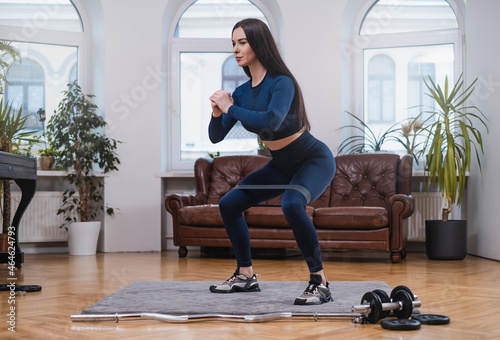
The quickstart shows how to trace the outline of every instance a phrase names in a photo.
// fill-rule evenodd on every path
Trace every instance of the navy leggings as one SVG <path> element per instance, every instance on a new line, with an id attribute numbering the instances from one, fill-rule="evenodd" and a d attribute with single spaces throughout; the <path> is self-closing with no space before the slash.
<path id="1" fill-rule="evenodd" d="M 306 261 L 310 272 L 316 272 L 323 269 L 317 233 L 313 223 L 306 212 L 307 198 L 300 192 L 293 189 L 274 189 L 270 190 L 252 189 L 232 189 L 219 201 L 219 207 L 225 227 L 234 249 L 238 267 L 248 267 L 252 265 L 248 227 L 243 216 L 245 210 L 264 201 L 283 194 L 281 205 L 284 215 L 291 227 L 298 245 Z M 272 152 L 272 159 L 263 167 L 244 178 L 239 184 L 250 185 L 285 185 L 289 184 L 300 185 L 308 189 L 311 195 L 312 202 L 322 194 L 333 178 L 335 171 L 335 160 L 329 148 L 323 143 L 315 138 L 308 132 L 304 132 L 300 137 L 282 149 Z"/>

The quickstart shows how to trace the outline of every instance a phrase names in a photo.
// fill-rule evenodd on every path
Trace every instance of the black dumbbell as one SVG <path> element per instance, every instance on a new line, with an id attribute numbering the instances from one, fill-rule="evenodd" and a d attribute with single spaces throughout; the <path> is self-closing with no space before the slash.
<path id="1" fill-rule="evenodd" d="M 379 292 L 368 292 L 364 294 L 361 300 L 361 305 L 352 306 L 352 312 L 361 313 L 369 323 L 376 323 L 389 314 L 387 312 L 393 311 L 398 318 L 408 318 L 411 316 L 414 307 L 421 307 L 421 301 L 413 301 L 413 296 L 404 289 L 400 289 L 391 293 L 392 298 L 390 302 L 383 303 Z"/>

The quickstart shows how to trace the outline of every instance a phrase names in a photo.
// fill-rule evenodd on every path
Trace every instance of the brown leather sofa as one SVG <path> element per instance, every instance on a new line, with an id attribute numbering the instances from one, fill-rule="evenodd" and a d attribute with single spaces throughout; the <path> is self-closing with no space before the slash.
<path id="1" fill-rule="evenodd" d="M 392 263 L 397 263 L 406 256 L 406 232 L 402 221 L 413 213 L 414 202 L 411 193 L 412 157 L 408 155 L 402 157 L 389 153 L 372 153 L 336 156 L 336 175 L 320 198 L 308 204 L 307 211 L 316 227 L 321 249 L 379 250 L 389 251 Z M 187 246 L 216 247 L 231 247 L 218 208 L 218 201 L 243 178 L 268 162 L 269 158 L 261 156 L 224 156 L 213 159 L 201 158 L 195 162 L 195 175 L 196 195 L 183 195 L 173 194 L 166 197 L 165 204 L 166 208 L 173 218 L 174 245 L 179 246 L 179 256 L 183 257 L 187 256 Z M 298 248 L 293 234 L 279 207 L 265 206 L 256 206 L 247 210 L 244 214 L 249 227 L 251 248 Z M 280 205 L 280 196 L 262 204 L 269 205 Z"/>

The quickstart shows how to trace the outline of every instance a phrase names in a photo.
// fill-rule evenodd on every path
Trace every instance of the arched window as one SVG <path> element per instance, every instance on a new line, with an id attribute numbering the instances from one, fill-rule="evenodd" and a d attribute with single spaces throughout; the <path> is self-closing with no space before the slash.
<path id="1" fill-rule="evenodd" d="M 13 108 L 17 110 L 22 105 L 24 115 L 30 115 L 27 127 L 41 130 L 43 126 L 36 113 L 40 108 L 45 110 L 47 122 L 62 99 L 62 91 L 66 90 L 69 77 L 76 78 L 78 73 L 77 68 L 86 64 L 87 56 L 83 22 L 73 2 L 69 0 L 28 0 L 24 1 L 0 0 L 0 40 L 11 42 L 13 46 L 19 50 L 21 55 L 21 63 L 6 60 L 10 65 L 6 74 L 6 78 L 12 85 L 5 84 L 5 99 L 13 103 Z M 75 70 L 70 69 L 76 65 Z"/>
<path id="2" fill-rule="evenodd" d="M 426 95 L 427 89 L 423 80 L 429 78 L 435 80 L 435 70 L 436 66 L 434 62 L 426 60 L 427 59 L 419 55 L 411 60 L 408 65 L 408 109 L 410 117 L 417 117 L 422 111 L 422 107 L 426 108 L 421 117 L 423 121 L 428 119 L 434 121 L 426 111 L 434 107 L 435 101 L 430 97 Z"/>
<path id="3" fill-rule="evenodd" d="M 369 61 L 368 68 L 368 94 L 367 101 L 368 123 L 381 123 L 394 121 L 395 115 L 395 64 L 391 57 L 384 55 L 376 55 Z"/>
<path id="4" fill-rule="evenodd" d="M 232 27 L 240 20 L 250 17 L 258 18 L 269 24 L 265 16 L 255 4 L 247 0 L 199 0 L 194 2 L 190 1 L 185 4 L 186 7 L 179 16 L 168 39 L 170 46 L 170 102 L 167 113 L 168 123 L 170 156 L 169 170 L 191 170 L 195 159 L 219 152 L 223 155 L 234 154 L 255 154 L 258 146 L 257 137 L 243 129 L 241 125 L 236 125 L 225 140 L 213 145 L 208 138 L 208 127 L 211 116 L 210 103 L 208 99 L 212 93 L 219 89 L 232 93 L 237 86 L 248 80 L 248 78 L 234 60 L 231 41 Z"/>
<path id="5" fill-rule="evenodd" d="M 23 116 L 29 116 L 24 127 L 31 130 L 41 130 L 43 127 L 36 112 L 41 108 L 45 108 L 45 75 L 41 66 L 36 62 L 29 59 L 24 59 L 21 64 L 17 63 L 10 66 L 6 74 L 6 78 L 11 83 L 6 86 L 5 96 L 6 102 L 11 103 L 16 112 L 22 105 L 23 109 Z"/>
<path id="6" fill-rule="evenodd" d="M 357 24 L 357 34 L 354 38 L 353 45 L 359 47 L 354 66 L 356 75 L 355 84 L 355 102 L 363 104 L 363 112 L 358 114 L 376 134 L 387 130 L 390 126 L 411 117 L 415 117 L 421 112 L 425 110 L 423 106 L 433 104 L 427 98 L 424 80 L 430 77 L 437 83 L 442 84 L 446 75 L 451 81 L 463 72 L 462 55 L 463 48 L 460 16 L 453 0 L 379 0 L 367 2 L 364 12 Z M 388 143 L 383 149 L 403 152 L 401 145 Z M 387 59 L 375 61 L 380 56 L 390 56 L 392 67 Z"/>

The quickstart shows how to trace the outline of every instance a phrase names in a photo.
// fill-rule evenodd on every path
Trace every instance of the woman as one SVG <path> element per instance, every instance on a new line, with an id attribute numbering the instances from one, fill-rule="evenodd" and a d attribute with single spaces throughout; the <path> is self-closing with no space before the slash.
<path id="1" fill-rule="evenodd" d="M 311 202 L 321 195 L 333 178 L 335 170 L 335 159 L 327 146 L 312 136 L 309 132 L 310 128 L 300 87 L 282 59 L 269 29 L 262 21 L 255 19 L 245 19 L 236 24 L 232 32 L 233 53 L 239 66 L 243 67 L 250 80 L 236 89 L 232 95 L 221 90 L 215 92 L 210 98 L 213 113 L 209 127 L 209 137 L 213 143 L 221 142 L 238 120 L 246 130 L 257 133 L 271 151 L 272 157 L 268 164 L 243 179 L 239 184 L 248 185 L 291 185 L 308 189 Z M 219 206 L 226 230 L 234 248 L 237 261 L 237 270 L 231 278 L 219 285 L 210 286 L 210 291 L 217 293 L 244 292 L 261 291 L 253 272 L 248 227 L 242 213 L 248 208 L 283 193 L 281 204 L 284 215 L 291 226 L 296 240 L 309 268 L 310 276 L 309 284 L 303 294 L 296 298 L 295 303 L 300 305 L 319 304 L 333 300 L 323 270 L 317 233 L 313 224 L 306 212 L 307 199 L 302 190 L 289 189 L 279 190 L 239 189 L 235 188 L 227 193 L 219 202 Z"/>

